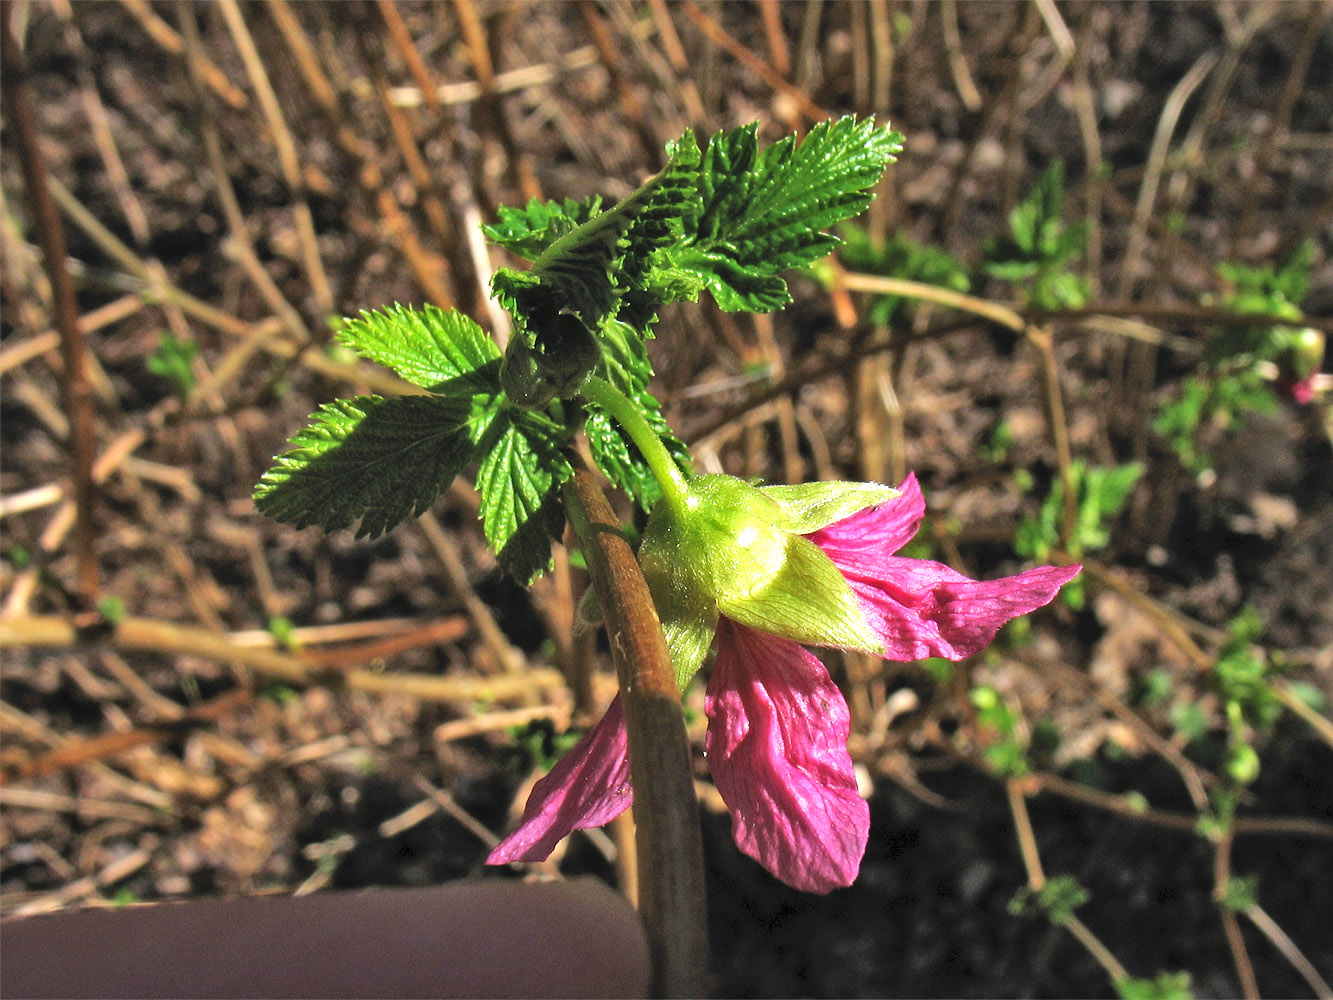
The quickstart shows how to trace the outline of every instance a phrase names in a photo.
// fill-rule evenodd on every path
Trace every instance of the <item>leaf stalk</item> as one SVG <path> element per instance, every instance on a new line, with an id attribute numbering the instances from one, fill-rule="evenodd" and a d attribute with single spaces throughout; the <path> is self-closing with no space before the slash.
<path id="1" fill-rule="evenodd" d="M 596 376 L 590 376 L 580 391 L 584 398 L 606 410 L 622 427 L 642 454 L 662 493 L 664 501 L 677 511 L 683 510 L 687 503 L 690 491 L 686 478 L 638 407 L 626 396 L 607 381 Z"/>

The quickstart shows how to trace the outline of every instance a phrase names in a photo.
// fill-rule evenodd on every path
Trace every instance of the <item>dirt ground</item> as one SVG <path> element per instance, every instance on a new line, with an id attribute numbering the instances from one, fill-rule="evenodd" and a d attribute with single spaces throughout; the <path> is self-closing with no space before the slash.
<path id="1" fill-rule="evenodd" d="M 1333 757 L 1326 714 L 1333 691 L 1333 460 L 1326 398 L 1204 430 L 1212 472 L 1190 475 L 1151 425 L 1216 329 L 1198 310 L 1226 292 L 1218 261 L 1271 266 L 1315 240 L 1307 314 L 1328 328 L 1333 309 L 1333 8 L 1321 3 L 523 3 L 12 3 L 85 331 L 98 499 L 92 565 L 99 592 L 129 615 L 117 634 L 84 601 L 60 340 L 8 106 L 3 134 L 0 626 L 7 628 L 0 685 L 0 913 L 190 897 L 593 873 L 617 884 L 625 830 L 574 836 L 548 866 L 529 872 L 485 868 L 488 849 L 513 823 L 558 734 L 592 721 L 615 689 L 604 641 L 568 629 L 586 579 L 565 557 L 530 596 L 502 575 L 485 549 L 471 487 L 456 485 L 427 517 L 371 543 L 261 519 L 249 498 L 256 480 L 314 407 L 338 395 L 383 390 L 382 378 L 329 341 L 329 318 L 396 301 L 456 306 L 493 329 L 484 281 L 504 255 L 475 246 L 476 225 L 531 197 L 623 196 L 660 164 L 664 142 L 758 119 L 768 141 L 830 115 L 874 114 L 904 133 L 907 147 L 861 223 L 878 238 L 897 232 L 956 255 L 979 298 L 1013 304 L 1014 288 L 979 275 L 984 246 L 1045 168 L 1064 161 L 1067 217 L 1092 223 L 1082 260 L 1097 310 L 1048 320 L 1070 452 L 1096 466 L 1141 461 L 1146 470 L 1089 576 L 1087 606 L 1043 608 L 1025 642 L 1006 640 L 944 680 L 925 667 L 827 657 L 853 708 L 853 753 L 871 785 L 872 840 L 857 884 L 823 898 L 788 890 L 736 850 L 702 759 L 702 694 L 688 693 L 704 811 L 714 990 L 722 996 L 1104 996 L 1113 993 L 1104 962 L 1040 913 L 1011 914 L 1008 904 L 1032 877 L 1010 791 L 988 766 L 969 688 L 988 684 L 1020 715 L 1033 766 L 1026 809 L 1045 875 L 1074 875 L 1091 894 L 1077 916 L 1133 977 L 1186 970 L 1198 995 L 1241 995 L 1249 968 L 1263 995 L 1315 996 L 1332 977 Z M 968 312 L 923 304 L 877 328 L 868 297 L 793 276 L 794 304 L 769 318 L 671 306 L 652 345 L 664 407 L 702 468 L 779 481 L 921 477 L 933 555 L 981 578 L 1019 571 L 1012 536 L 1060 472 L 1039 342 Z M 1209 674 L 1229 623 L 1248 606 L 1262 619 L 1261 645 L 1285 664 L 1281 682 L 1324 695 L 1323 715 L 1286 704 L 1271 730 L 1254 734 L 1262 771 L 1240 794 L 1234 843 L 1193 829 L 1224 777 L 1227 723 Z M 1219 867 L 1253 881 L 1257 905 L 1236 916 L 1216 903 Z M 1193 705 L 1204 729 L 1192 742 L 1173 719 Z M 990 447 L 1001 424 L 1013 434 L 1002 455 Z"/>

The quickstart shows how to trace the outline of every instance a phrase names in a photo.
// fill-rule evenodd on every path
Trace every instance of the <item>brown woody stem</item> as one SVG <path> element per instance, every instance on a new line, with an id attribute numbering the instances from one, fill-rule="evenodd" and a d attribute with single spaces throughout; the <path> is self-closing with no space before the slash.
<path id="1" fill-rule="evenodd" d="M 699 817 L 680 697 L 660 623 L 640 567 L 598 482 L 587 468 L 580 468 L 563 487 L 569 518 L 580 541 L 605 620 L 619 680 L 628 733 L 640 880 L 640 910 L 653 960 L 656 996 L 704 996 L 707 986 L 708 959 Z"/>
<path id="2" fill-rule="evenodd" d="M 51 289 L 54 324 L 60 335 L 64 368 L 62 383 L 64 402 L 69 419 L 72 492 L 76 507 L 74 544 L 78 593 L 90 607 L 98 596 L 99 585 L 93 514 L 96 495 L 92 472 L 95 442 L 92 390 L 87 375 L 85 346 L 73 284 L 66 265 L 67 252 L 63 226 L 51 194 L 24 58 L 13 28 L 18 16 L 17 5 L 6 2 L 0 9 L 0 33 L 3 37 L 3 105 L 7 125 L 13 129 L 27 193 Z"/>

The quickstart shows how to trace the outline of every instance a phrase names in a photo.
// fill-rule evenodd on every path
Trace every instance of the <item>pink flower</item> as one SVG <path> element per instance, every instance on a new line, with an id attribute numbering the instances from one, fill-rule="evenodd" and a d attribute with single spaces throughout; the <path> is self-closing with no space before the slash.
<path id="1" fill-rule="evenodd" d="M 713 639 L 717 654 L 704 703 L 709 722 L 705 748 L 716 786 L 731 812 L 737 845 L 785 883 L 806 891 L 823 893 L 852 883 L 858 872 L 869 833 L 869 815 L 846 744 L 851 724 L 847 704 L 820 661 L 797 642 L 736 621 L 719 614 Z M 924 501 L 914 476 L 908 475 L 898 496 L 804 535 L 822 551 L 845 578 L 886 658 L 905 661 L 937 656 L 958 660 L 982 650 L 1007 621 L 1047 604 L 1080 567 L 1042 567 L 996 581 L 976 582 L 938 563 L 893 555 L 914 535 L 924 515 Z M 490 854 L 489 864 L 541 860 L 572 830 L 602 825 L 631 805 L 627 736 L 618 696 L 600 722 L 533 788 L 521 825 Z"/>

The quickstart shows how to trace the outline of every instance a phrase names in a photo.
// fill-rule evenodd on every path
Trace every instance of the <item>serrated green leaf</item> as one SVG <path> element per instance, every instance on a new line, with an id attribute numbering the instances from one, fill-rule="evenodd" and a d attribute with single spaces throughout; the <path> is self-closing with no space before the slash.
<path id="1" fill-rule="evenodd" d="M 648 259 L 654 251 L 679 242 L 683 222 L 692 217 L 697 201 L 695 182 L 698 150 L 691 137 L 672 144 L 667 166 L 628 197 L 558 238 L 533 263 L 532 272 L 554 297 L 558 309 L 569 309 L 593 329 L 616 311 L 618 292 L 636 285 L 649 267 Z"/>
<path id="2" fill-rule="evenodd" d="M 420 307 L 393 305 L 379 311 L 363 311 L 358 318 L 347 320 L 338 332 L 338 340 L 362 356 L 392 369 L 409 382 L 441 395 L 465 396 L 481 392 L 495 392 L 498 386 L 500 353 L 497 346 L 472 319 L 456 311 L 446 311 L 428 304 Z"/>
<path id="3" fill-rule="evenodd" d="M 703 210 L 686 230 L 688 248 L 672 257 L 677 267 L 695 272 L 723 309 L 771 311 L 791 301 L 780 271 L 805 266 L 828 253 L 839 240 L 821 231 L 862 212 L 871 199 L 870 190 L 901 149 L 901 136 L 868 120 L 858 121 L 850 116 L 816 125 L 799 145 L 790 136 L 759 151 L 756 123 L 717 134 L 711 139 L 701 161 L 699 187 Z"/>
<path id="4" fill-rule="evenodd" d="M 318 522 L 332 532 L 362 519 L 356 535 L 374 538 L 405 520 L 425 512 L 473 455 L 477 423 L 485 421 L 469 401 L 429 396 L 382 397 L 364 396 L 327 403 L 312 415 L 312 424 L 292 437 L 289 450 L 279 456 L 257 485 L 254 496 L 259 512 L 302 528 Z"/>
<path id="5" fill-rule="evenodd" d="M 485 535 L 500 564 L 519 583 L 527 585 L 551 565 L 551 542 L 563 532 L 564 512 L 559 489 L 574 471 L 561 451 L 566 439 L 564 430 L 545 417 L 533 412 L 507 409 L 493 422 L 485 438 L 476 484 L 481 497 L 481 513 Z"/>
<path id="6" fill-rule="evenodd" d="M 498 222 L 480 227 L 487 239 L 506 248 L 519 257 L 530 261 L 535 260 L 557 240 L 602 212 L 602 198 L 597 195 L 580 201 L 570 200 L 543 202 L 533 198 L 522 209 L 501 205 L 497 210 Z"/>

